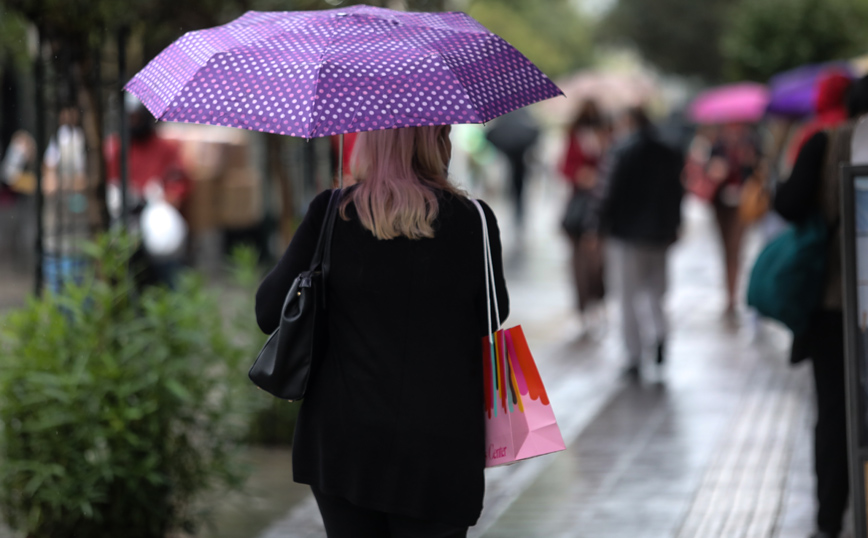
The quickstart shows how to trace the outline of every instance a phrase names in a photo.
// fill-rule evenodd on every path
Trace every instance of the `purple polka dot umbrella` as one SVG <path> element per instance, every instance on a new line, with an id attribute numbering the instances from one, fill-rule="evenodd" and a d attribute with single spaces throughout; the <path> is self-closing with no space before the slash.
<path id="1" fill-rule="evenodd" d="M 308 138 L 337 134 L 412 126 L 485 122 L 516 109 L 563 93 L 521 53 L 466 14 L 456 12 L 434 13 L 401 12 L 361 5 L 341 9 L 299 12 L 250 12 L 223 26 L 187 33 L 159 54 L 126 85 L 159 120 L 220 125 Z"/>

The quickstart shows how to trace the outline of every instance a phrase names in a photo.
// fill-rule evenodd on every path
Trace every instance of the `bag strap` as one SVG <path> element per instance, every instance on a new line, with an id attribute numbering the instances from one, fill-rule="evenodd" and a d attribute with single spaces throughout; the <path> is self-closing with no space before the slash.
<path id="1" fill-rule="evenodd" d="M 324 276 L 327 274 L 330 264 L 330 248 L 334 225 L 341 196 L 341 189 L 336 189 L 332 191 L 324 219 L 321 228 L 314 255 L 311 262 L 310 269 L 312 272 L 322 268 Z"/>
<path id="2" fill-rule="evenodd" d="M 324 220 L 322 224 L 315 252 L 311 262 L 309 272 L 321 271 L 322 277 L 323 289 L 326 289 L 328 276 L 330 270 L 331 254 L 331 245 L 334 226 L 342 193 L 342 189 L 334 189 L 331 194 Z M 322 308 L 326 308 L 326 293 L 321 293 Z"/>
<path id="3" fill-rule="evenodd" d="M 494 305 L 495 317 L 499 326 L 500 317 L 494 275 L 489 236 L 486 217 L 482 207 L 478 200 L 470 199 L 476 207 L 481 219 L 483 236 L 483 250 L 485 278 L 487 316 L 487 322 L 489 330 L 489 335 L 494 334 L 496 330 L 491 316 L 492 300 Z"/>

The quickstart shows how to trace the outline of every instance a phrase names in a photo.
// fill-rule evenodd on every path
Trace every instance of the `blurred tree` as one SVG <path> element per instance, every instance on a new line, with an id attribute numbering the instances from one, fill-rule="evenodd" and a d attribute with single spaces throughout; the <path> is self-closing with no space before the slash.
<path id="1" fill-rule="evenodd" d="M 100 76 L 100 58 L 106 30 L 135 20 L 136 9 L 118 0 L 5 0 L 5 6 L 14 17 L 23 17 L 38 29 L 42 49 L 38 51 L 37 60 L 48 67 L 48 86 L 56 100 L 68 104 L 75 103 L 82 111 L 82 125 L 86 140 L 89 183 L 96 189 L 97 211 L 101 222 L 98 227 L 105 227 L 108 222 L 108 212 L 105 206 L 105 166 L 102 155 L 104 103 L 102 94 L 103 86 Z M 37 107 L 43 107 L 44 103 L 37 103 Z"/>
<path id="2" fill-rule="evenodd" d="M 522 0 L 470 0 L 466 11 L 490 30 L 499 35 L 523 53 L 544 72 L 551 77 L 563 75 L 588 65 L 592 58 L 592 31 L 590 22 L 567 0 L 550 0 L 529 2 Z"/>
<path id="3" fill-rule="evenodd" d="M 708 82 L 719 82 L 724 74 L 724 63 L 719 46 L 720 39 L 724 32 L 727 10 L 736 0 L 619 0 L 602 21 L 597 35 L 601 42 L 611 44 L 627 44 L 637 48 L 646 59 L 664 71 L 685 76 L 699 77 Z"/>
<path id="4" fill-rule="evenodd" d="M 0 4 L 0 64 L 14 64 L 18 69 L 26 70 L 29 63 L 27 33 L 27 22 L 25 18 L 18 13 L 8 11 L 3 4 Z"/>
<path id="5" fill-rule="evenodd" d="M 454 0 L 135 0 L 0 0 L 0 66 L 6 56 L 29 61 L 21 29 L 30 23 L 37 28 L 43 44 L 42 58 L 50 74 L 55 75 L 51 82 L 66 89 L 49 88 L 54 96 L 62 94 L 81 108 L 87 143 L 90 182 L 96 186 L 103 226 L 108 218 L 104 205 L 105 168 L 101 153 L 108 92 L 117 87 L 117 40 L 120 29 L 129 28 L 127 75 L 135 72 L 177 38 L 187 32 L 226 23 L 249 10 L 294 10 L 327 9 L 361 3 L 408 10 L 441 10 L 454 6 Z M 585 24 L 569 5 L 570 0 L 551 0 L 528 3 L 518 0 L 472 0 L 486 24 L 515 44 L 549 73 L 558 74 L 582 64 L 590 48 Z M 266 145 L 270 171 L 278 170 L 280 144 L 271 140 Z M 292 221 L 292 207 L 285 207 L 281 220 Z M 282 173 L 281 183 L 294 184 Z M 534 28 L 548 28 L 546 33 L 537 32 Z"/>
<path id="6" fill-rule="evenodd" d="M 54 100 L 78 106 L 81 110 L 86 142 L 89 182 L 96 190 L 95 200 L 100 218 L 97 228 L 104 228 L 108 222 L 108 212 L 105 206 L 105 164 L 102 155 L 102 142 L 105 137 L 105 116 L 107 105 L 107 91 L 117 87 L 117 71 L 106 73 L 104 57 L 113 54 L 116 59 L 118 32 L 123 28 L 133 28 L 133 34 L 140 42 L 136 48 L 141 51 L 139 64 L 145 62 L 185 31 L 223 23 L 247 9 L 254 0 L 142 0 L 131 2 L 124 0 L 4 0 L 5 13 L 0 24 L 0 31 L 25 21 L 37 28 L 42 47 L 38 57 L 47 68 L 48 79 L 46 89 Z M 5 52 L 18 58 L 26 53 L 26 43 L 14 33 L 1 32 L 0 37 L 0 56 Z M 131 72 L 142 66 L 133 63 L 130 67 Z"/>
<path id="7" fill-rule="evenodd" d="M 13 133 L 22 126 L 25 107 L 18 107 L 19 96 L 22 92 L 20 85 L 21 77 L 28 72 L 30 64 L 28 45 L 28 31 L 26 19 L 16 13 L 7 13 L 5 7 L 0 3 L 0 156 L 5 151 L 11 139 Z"/>
<path id="8" fill-rule="evenodd" d="M 732 78 L 764 81 L 778 72 L 804 64 L 841 59 L 868 52 L 868 2 L 847 0 L 741 0 L 732 11 L 729 24 L 721 43 L 728 75 Z"/>

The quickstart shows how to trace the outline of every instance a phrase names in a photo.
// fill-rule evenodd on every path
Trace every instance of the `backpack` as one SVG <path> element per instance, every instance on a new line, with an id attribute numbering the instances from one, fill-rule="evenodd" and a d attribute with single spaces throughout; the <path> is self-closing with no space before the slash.
<path id="1" fill-rule="evenodd" d="M 817 212 L 806 221 L 795 224 L 765 247 L 754 264 L 749 281 L 747 302 L 761 314 L 784 323 L 797 336 L 808 328 L 811 315 L 818 308 L 840 309 L 842 300 L 840 259 L 839 206 L 840 201 L 839 178 L 839 165 L 850 161 L 850 144 L 854 125 L 852 121 L 826 131 L 829 138 L 819 187 Z"/>
<path id="2" fill-rule="evenodd" d="M 756 260 L 751 272 L 748 288 L 747 303 L 764 316 L 780 321 L 796 335 L 808 328 L 811 314 L 821 303 L 824 291 L 827 253 L 829 243 L 830 229 L 822 215 L 818 213 L 805 221 L 792 226 L 765 247 Z"/>

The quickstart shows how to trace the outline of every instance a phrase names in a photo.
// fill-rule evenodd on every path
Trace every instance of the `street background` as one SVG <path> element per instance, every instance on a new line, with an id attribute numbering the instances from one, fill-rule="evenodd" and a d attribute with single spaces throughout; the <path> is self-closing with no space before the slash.
<path id="1" fill-rule="evenodd" d="M 22 538 L 2 522 L 15 523 L 37 538 L 79 533 L 84 523 L 98 525 L 91 535 L 127 535 L 133 511 L 138 522 L 156 519 L 150 508 L 169 502 L 154 530 L 143 530 L 131 538 L 180 537 L 209 513 L 200 535 L 210 538 L 323 538 L 322 522 L 307 487 L 291 482 L 291 434 L 298 407 L 272 400 L 252 388 L 244 375 L 263 339 L 253 323 L 252 298 L 257 281 L 284 251 L 313 196 L 334 184 L 338 167 L 337 138 L 304 140 L 280 135 L 188 124 L 155 123 L 129 103 L 121 87 L 162 49 L 188 32 L 224 24 L 250 10 L 333 9 L 360 3 L 350 0 L 0 0 L 0 426 L 0 538 Z M 708 165 L 714 148 L 736 126 L 738 143 L 755 148 L 759 182 L 770 190 L 789 175 L 799 130 L 814 119 L 818 75 L 833 71 L 850 80 L 868 74 L 868 2 L 842 0 L 368 0 L 368 4 L 402 10 L 464 10 L 525 54 L 567 94 L 527 108 L 540 138 L 527 157 L 525 225 L 517 226 L 507 160 L 486 137 L 498 124 L 453 127 L 452 180 L 492 205 L 500 224 L 512 314 L 506 325 L 523 325 L 567 444 L 567 451 L 487 471 L 486 505 L 473 538 L 731 538 L 803 538 L 815 529 L 813 434 L 815 411 L 810 361 L 789 365 L 790 332 L 758 317 L 744 305 L 746 277 L 759 250 L 782 225 L 770 213 L 748 228 L 742 250 L 736 310 L 727 314 L 723 251 L 711 204 L 687 194 L 679 240 L 670 250 L 666 304 L 671 326 L 664 366 L 652 365 L 650 348 L 638 379 L 627 377 L 614 287 L 606 293 L 606 323 L 588 330 L 577 315 L 570 264 L 571 246 L 560 225 L 572 189 L 559 170 L 578 110 L 592 99 L 607 120 L 596 127 L 609 148 L 617 141 L 622 113 L 643 105 L 667 142 Z M 118 193 L 122 131 L 149 131 L 173 157 L 173 180 L 186 185 L 176 204 L 189 228 L 184 253 L 164 270 L 188 267 L 203 283 L 149 297 L 150 311 L 134 305 L 122 313 L 140 322 L 126 326 L 104 312 L 105 339 L 69 329 L 77 313 L 97 311 L 87 293 L 55 300 L 46 292 L 83 278 L 86 243 L 110 229 L 139 227 L 138 218 L 123 220 L 108 207 Z M 699 101 L 745 93 L 749 99 L 719 116 L 699 113 Z M 239 394 L 213 421 L 201 421 L 210 399 L 192 397 L 184 382 L 207 396 Z M 126 372 L 129 394 L 100 396 Z M 162 454 L 168 445 L 187 448 L 156 463 L 142 454 Z M 117 253 L 106 247 L 91 266 L 108 267 Z M 216 459 L 214 447 L 239 449 L 239 458 Z M 166 492 L 184 481 L 190 495 L 179 501 Z M 143 326 L 163 328 L 159 339 L 143 329 L 128 347 L 130 335 Z M 143 192 L 134 192 L 136 210 L 147 206 Z M 120 288 L 121 303 L 142 291 Z M 161 381 L 142 389 L 137 382 L 152 375 Z M 205 369 L 197 349 L 211 344 Z M 199 385 L 200 372 L 222 372 Z M 198 307 L 183 310 L 188 294 Z M 109 290 L 122 279 L 104 277 Z M 147 344 L 166 344 L 153 354 Z M 37 217 L 46 225 L 38 238 Z M 37 197 L 46 203 L 38 216 Z"/>
<path id="2" fill-rule="evenodd" d="M 561 537 L 661 538 L 668 537 L 802 537 L 812 524 L 812 393 L 807 363 L 794 368 L 788 364 L 789 333 L 771 322 L 755 322 L 749 310 L 740 309 L 737 323 L 725 319 L 718 239 L 709 207 L 689 196 L 684 203 L 685 224 L 679 241 L 672 250 L 667 308 L 673 325 L 667 361 L 661 370 L 647 360 L 644 379 L 638 384 L 621 376 L 624 361 L 614 307 L 610 305 L 607 327 L 604 333 L 581 336 L 574 310 L 568 263 L 568 243 L 558 227 L 567 189 L 542 166 L 536 166 L 530 187 L 528 225 L 522 236 L 516 233 L 508 200 L 501 195 L 488 198 L 500 222 L 512 312 L 505 326 L 522 325 L 540 368 L 568 448 L 565 452 L 487 471 L 486 507 L 471 536 L 498 538 Z M 216 496 L 216 526 L 208 535 L 217 538 L 311 538 L 324 536 L 315 504 L 306 487 L 292 483 L 288 449 L 251 449 L 248 456 L 253 475 L 244 490 Z M 29 278 L 4 278 L 0 302 L 5 306 L 20 304 L 30 285 Z M 748 242 L 744 265 L 747 270 L 761 240 L 755 231 Z"/>

